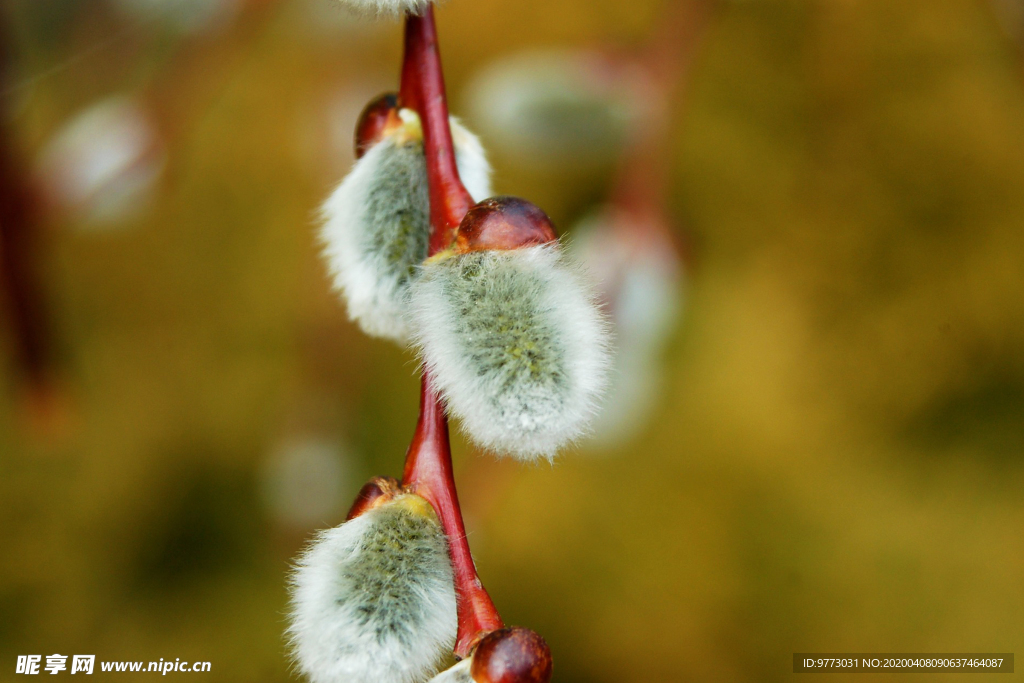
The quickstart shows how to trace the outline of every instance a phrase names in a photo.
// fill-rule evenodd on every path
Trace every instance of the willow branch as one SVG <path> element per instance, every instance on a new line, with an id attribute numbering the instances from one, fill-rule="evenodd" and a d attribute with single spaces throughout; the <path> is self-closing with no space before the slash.
<path id="1" fill-rule="evenodd" d="M 458 599 L 458 631 L 455 654 L 466 658 L 483 636 L 504 626 L 490 597 L 480 581 L 469 547 L 454 480 L 447 418 L 439 396 L 432 388 L 429 370 L 424 367 L 422 376 L 420 415 L 413 441 L 407 454 L 403 483 L 430 502 L 437 514 L 448 539 Z M 430 202 L 431 234 L 428 253 L 432 255 L 450 246 L 461 221 L 473 202 L 458 176 L 432 6 L 421 16 L 408 15 L 406 19 L 405 48 L 400 95 L 402 105 L 417 110 L 423 129 Z"/>

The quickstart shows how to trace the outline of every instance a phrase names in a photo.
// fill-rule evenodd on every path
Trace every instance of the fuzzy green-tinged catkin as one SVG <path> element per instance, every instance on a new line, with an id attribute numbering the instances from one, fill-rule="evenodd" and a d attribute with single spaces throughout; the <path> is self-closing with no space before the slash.
<path id="1" fill-rule="evenodd" d="M 465 431 L 475 442 L 498 453 L 525 459 L 548 456 L 585 433 L 606 379 L 609 352 L 606 326 L 581 275 L 566 261 L 556 243 L 504 251 L 477 251 L 427 262 L 411 290 L 411 311 L 417 344 L 449 411 L 459 418 Z"/>
<path id="2" fill-rule="evenodd" d="M 329 271 L 347 306 L 349 315 L 367 334 L 403 342 L 408 334 L 405 320 L 408 286 L 418 266 L 426 257 L 430 230 L 427 176 L 419 118 L 410 110 L 401 110 L 402 125 L 391 131 L 365 153 L 325 203 L 321 211 L 323 222 L 320 234 Z M 471 195 L 482 198 L 490 194 L 490 169 L 479 141 L 453 118 L 452 127 L 459 170 Z"/>
<path id="3" fill-rule="evenodd" d="M 441 656 L 453 646 L 457 628 L 456 605 L 452 571 L 445 536 L 429 503 L 417 496 L 407 494 L 373 509 L 337 527 L 321 533 L 300 558 L 292 577 L 292 606 L 289 633 L 297 666 L 312 683 L 418 683 L 435 671 Z"/>
<path id="4" fill-rule="evenodd" d="M 336 0 L 337 3 L 360 15 L 374 15 L 397 16 L 407 12 L 418 14 L 430 4 L 429 0 Z"/>

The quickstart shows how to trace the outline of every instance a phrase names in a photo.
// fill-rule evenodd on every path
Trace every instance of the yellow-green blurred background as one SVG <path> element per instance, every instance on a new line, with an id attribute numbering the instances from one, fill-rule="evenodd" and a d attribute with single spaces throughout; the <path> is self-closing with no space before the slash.
<path id="1" fill-rule="evenodd" d="M 686 310 L 667 347 L 659 406 L 635 440 L 608 453 L 584 447 L 539 467 L 494 460 L 455 436 L 456 473 L 479 570 L 506 620 L 543 633 L 554 651 L 556 682 L 788 681 L 796 651 L 1024 652 L 1024 72 L 1010 16 L 984 0 L 749 0 L 724 4 L 709 27 L 665 145 L 672 153 L 671 215 L 692 246 Z M 163 171 L 149 203 L 100 229 L 75 212 L 52 212 L 40 227 L 47 247 L 43 269 L 58 351 L 59 395 L 45 418 L 31 416 L 0 337 L 0 680 L 13 680 L 17 654 L 96 654 L 99 660 L 185 659 L 213 662 L 207 681 L 291 681 L 283 636 L 288 564 L 315 529 L 338 523 L 355 491 L 372 474 L 397 475 L 416 417 L 418 383 L 413 355 L 362 335 L 346 318 L 316 253 L 315 209 L 352 162 L 347 137 L 363 99 L 394 87 L 400 54 L 400 24 L 355 22 L 326 0 L 254 1 L 218 30 L 187 31 L 98 0 L 7 0 L 16 75 L 2 93 L 9 129 L 29 166 L 66 119 L 101 98 L 129 92 L 151 109 L 163 138 Z M 526 48 L 640 44 L 659 21 L 658 0 L 448 0 L 437 14 L 454 113 L 464 110 L 466 83 L 489 61 Z M 601 195 L 608 173 L 546 173 L 495 153 L 497 191 L 529 197 L 567 227 Z M 282 513 L 277 487 L 294 452 L 315 452 L 326 469 L 305 483 L 331 500 L 309 515 Z"/>

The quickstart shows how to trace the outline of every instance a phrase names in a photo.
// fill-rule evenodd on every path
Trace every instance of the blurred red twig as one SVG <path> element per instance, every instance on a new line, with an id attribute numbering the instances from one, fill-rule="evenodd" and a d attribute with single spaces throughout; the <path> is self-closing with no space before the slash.
<path id="1" fill-rule="evenodd" d="M 53 371 L 51 328 L 42 285 L 42 252 L 40 228 L 41 213 L 35 190 L 16 147 L 6 111 L 0 113 L 0 284 L 3 300 L 1 305 L 6 316 L 18 372 L 33 392 L 44 391 Z M 0 85 L 11 82 L 13 68 L 12 42 L 6 15 L 0 11 Z"/>
<path id="2" fill-rule="evenodd" d="M 671 174 L 673 109 L 678 106 L 677 94 L 685 92 L 691 78 L 693 63 L 708 29 L 721 5 L 720 0 L 667 0 L 664 15 L 656 31 L 636 59 L 619 66 L 624 70 L 637 72 L 640 77 L 636 79 L 637 99 L 644 104 L 640 124 L 633 132 L 631 142 L 621 162 L 611 194 L 611 205 L 629 218 L 624 223 L 640 230 L 653 230 L 668 235 L 666 210 Z"/>

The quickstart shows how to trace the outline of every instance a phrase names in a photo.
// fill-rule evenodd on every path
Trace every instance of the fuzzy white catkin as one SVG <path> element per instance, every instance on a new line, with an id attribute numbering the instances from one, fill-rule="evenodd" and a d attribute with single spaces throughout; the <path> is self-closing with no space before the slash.
<path id="1" fill-rule="evenodd" d="M 475 683 L 471 674 L 472 656 L 459 662 L 429 680 L 428 683 Z"/>
<path id="2" fill-rule="evenodd" d="M 361 15 L 385 15 L 394 16 L 408 12 L 418 14 L 431 3 L 427 0 L 335 0 L 340 4 Z"/>
<path id="3" fill-rule="evenodd" d="M 469 110 L 481 133 L 503 154 L 513 158 L 520 164 L 543 171 L 578 176 L 617 161 L 631 130 L 638 125 L 641 112 L 636 93 L 610 78 L 597 53 L 575 50 L 532 49 L 510 54 L 487 64 L 477 72 L 467 87 Z"/>
<path id="4" fill-rule="evenodd" d="M 457 622 L 453 575 L 444 534 L 428 502 L 417 496 L 404 495 L 320 535 L 300 558 L 292 577 L 292 617 L 288 631 L 298 667 L 312 683 L 418 683 L 433 674 L 442 656 L 454 646 Z"/>
<path id="5" fill-rule="evenodd" d="M 557 245 L 543 245 L 508 251 L 479 251 L 428 262 L 411 288 L 410 305 L 415 341 L 450 412 L 459 418 L 463 428 L 476 443 L 495 452 L 525 460 L 553 456 L 558 449 L 585 434 L 606 382 L 609 354 L 608 330 L 582 274 L 564 258 Z"/>
<path id="6" fill-rule="evenodd" d="M 602 400 L 591 442 L 603 448 L 618 448 L 627 443 L 647 425 L 661 393 L 663 376 L 661 359 L 676 323 L 685 311 L 685 273 L 677 252 L 670 239 L 651 236 L 640 239 L 636 234 L 645 226 L 615 223 L 629 219 L 610 210 L 584 220 L 573 229 L 573 252 L 594 277 L 614 330 L 616 348 L 610 385 Z"/>
<path id="7" fill-rule="evenodd" d="M 403 126 L 375 145 L 361 158 L 325 203 L 321 211 L 323 222 L 320 235 L 327 264 L 335 286 L 345 299 L 349 315 L 369 335 L 405 342 L 408 334 L 405 318 L 407 288 L 419 264 L 426 258 L 430 231 L 428 186 L 419 119 L 411 110 L 402 110 Z M 472 198 L 479 200 L 490 196 L 490 168 L 479 140 L 453 118 L 451 122 L 459 173 Z"/>

